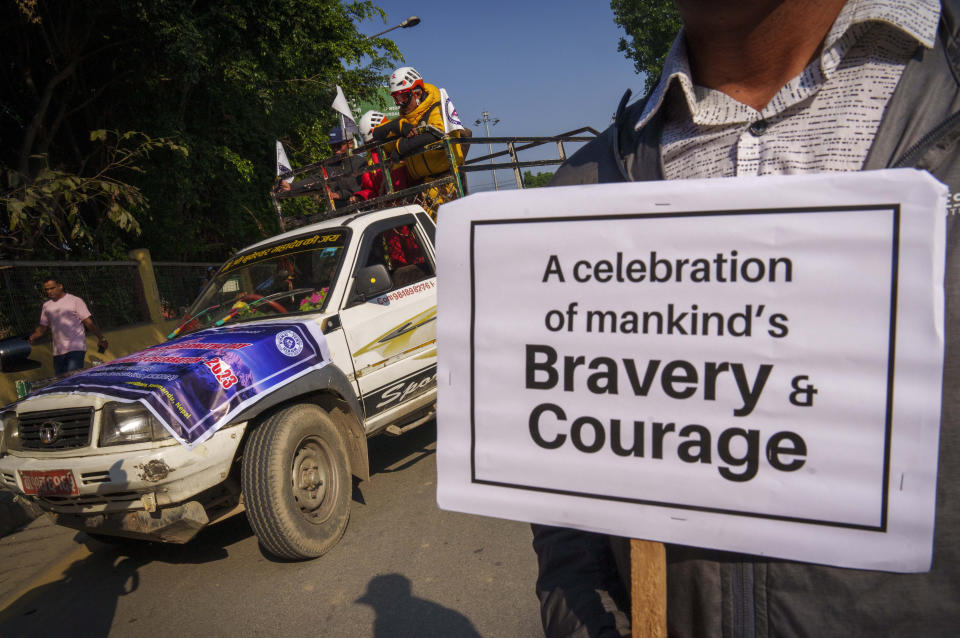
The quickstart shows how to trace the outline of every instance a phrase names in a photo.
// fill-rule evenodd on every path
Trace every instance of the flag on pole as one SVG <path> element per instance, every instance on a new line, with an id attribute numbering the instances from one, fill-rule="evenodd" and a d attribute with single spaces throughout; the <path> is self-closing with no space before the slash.
<path id="1" fill-rule="evenodd" d="M 341 124 L 346 132 L 349 134 L 358 130 L 350 107 L 340 86 L 337 84 L 336 89 L 337 93 L 332 105 L 332 108 L 341 115 Z"/>
<path id="2" fill-rule="evenodd" d="M 281 142 L 276 140 L 277 166 L 277 174 L 278 178 L 282 174 L 291 173 L 292 170 L 284 148 Z M 288 177 L 284 178 L 284 181 L 289 184 L 293 182 L 293 176 L 291 175 Z"/>
<path id="3" fill-rule="evenodd" d="M 444 133 L 448 134 L 456 130 L 464 130 L 460 117 L 447 93 L 446 89 L 440 88 L 440 100 L 443 112 Z"/>
<path id="4" fill-rule="evenodd" d="M 283 178 L 282 183 L 286 183 L 289 186 L 293 181 L 292 169 L 284 148 L 281 142 L 277 139 L 276 144 L 276 153 L 277 175 L 278 177 L 283 174 L 289 174 L 288 177 Z M 279 182 L 270 190 L 270 195 L 276 209 L 281 230 L 285 230 L 285 225 L 282 214 L 282 209 L 277 194 L 281 182 Z"/>

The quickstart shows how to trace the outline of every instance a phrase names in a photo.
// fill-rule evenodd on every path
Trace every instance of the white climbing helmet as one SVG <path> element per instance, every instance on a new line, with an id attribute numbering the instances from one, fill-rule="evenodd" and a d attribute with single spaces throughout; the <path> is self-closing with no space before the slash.
<path id="1" fill-rule="evenodd" d="M 393 72 L 390 77 L 389 86 L 391 94 L 412 89 L 416 86 L 423 87 L 423 81 L 421 75 L 412 67 L 400 67 Z"/>
<path id="2" fill-rule="evenodd" d="M 358 123 L 358 126 L 364 143 L 369 143 L 372 139 L 372 130 L 378 126 L 388 118 L 382 113 L 375 110 L 369 110 L 362 115 Z"/>

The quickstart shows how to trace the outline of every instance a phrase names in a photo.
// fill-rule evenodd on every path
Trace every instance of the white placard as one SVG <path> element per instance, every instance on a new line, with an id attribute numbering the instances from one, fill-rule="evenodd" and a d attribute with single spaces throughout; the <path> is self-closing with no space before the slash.
<path id="1" fill-rule="evenodd" d="M 929 570 L 932 549 L 943 346 L 943 288 L 946 188 L 924 172 L 903 169 L 860 173 L 582 186 L 479 194 L 443 206 L 439 226 L 439 337 L 438 502 L 446 509 L 684 544 L 841 566 L 906 572 Z"/>

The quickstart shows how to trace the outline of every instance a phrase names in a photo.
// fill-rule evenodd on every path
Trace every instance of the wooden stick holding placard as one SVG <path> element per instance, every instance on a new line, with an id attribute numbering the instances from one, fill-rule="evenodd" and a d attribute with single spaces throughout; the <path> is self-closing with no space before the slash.
<path id="1" fill-rule="evenodd" d="M 630 559 L 631 563 L 631 588 L 632 634 L 633 638 L 667 638 L 666 581 L 666 571 L 665 548 L 662 543 L 635 539 L 631 539 Z"/>

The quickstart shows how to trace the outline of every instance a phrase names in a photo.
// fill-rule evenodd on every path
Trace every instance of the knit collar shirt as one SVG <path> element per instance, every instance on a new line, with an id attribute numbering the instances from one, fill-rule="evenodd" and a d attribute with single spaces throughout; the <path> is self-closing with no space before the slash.
<path id="1" fill-rule="evenodd" d="M 661 79 L 652 92 L 636 128 L 641 128 L 659 111 L 664 109 L 664 126 L 661 142 L 661 165 L 666 179 L 729 177 L 745 175 L 791 174 L 861 170 L 888 102 L 895 89 L 904 68 L 919 46 L 933 48 L 940 14 L 940 0 L 849 0 L 828 32 L 819 56 L 783 87 L 760 112 L 719 91 L 694 84 L 691 74 L 683 30 L 677 37 L 666 60 Z"/>

